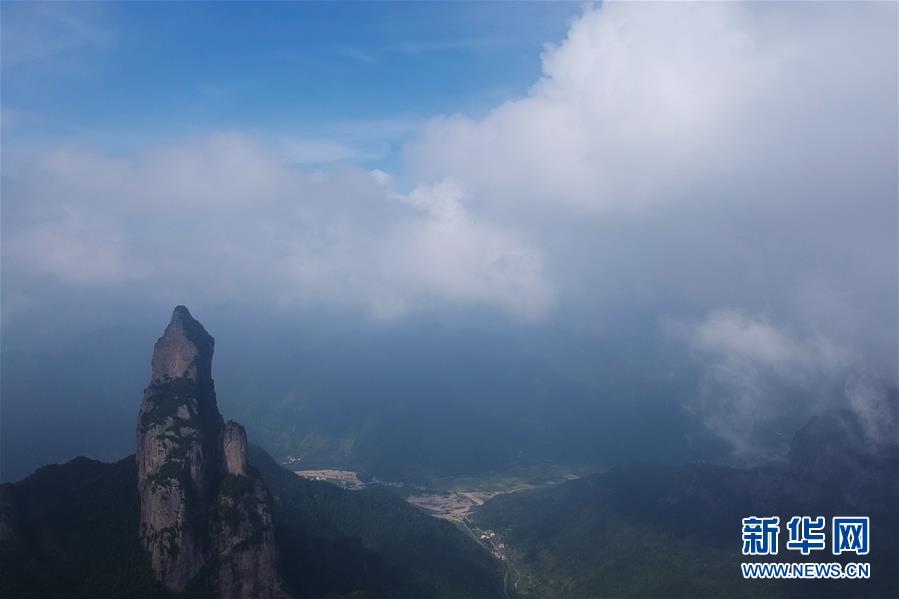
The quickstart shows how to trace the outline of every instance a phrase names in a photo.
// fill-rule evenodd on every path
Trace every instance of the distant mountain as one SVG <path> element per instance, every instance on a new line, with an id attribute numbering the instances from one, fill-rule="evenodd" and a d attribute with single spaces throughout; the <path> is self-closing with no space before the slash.
<path id="1" fill-rule="evenodd" d="M 511 550 L 515 594 L 530 597 L 731 597 L 770 596 L 843 597 L 898 597 L 899 591 L 899 451 L 894 436 L 875 440 L 867 433 L 865 420 L 847 409 L 817 416 L 795 435 L 788 462 L 751 469 L 737 469 L 704 463 L 677 465 L 633 465 L 547 488 L 499 496 L 487 502 L 472 518 L 479 527 L 495 530 Z M 871 554 L 864 559 L 873 565 L 870 581 L 747 581 L 741 577 L 740 519 L 750 515 L 779 515 L 784 523 L 793 515 L 866 515 L 871 517 Z M 885 430 L 896 431 L 896 404 L 894 395 L 883 412 Z M 778 560 L 789 560 L 792 552 L 781 551 Z M 842 560 L 827 554 L 824 561 Z"/>
<path id="2" fill-rule="evenodd" d="M 138 417 L 138 454 L 110 465 L 80 457 L 63 465 L 46 466 L 18 483 L 0 485 L 0 597 L 188 597 L 243 598 L 368 596 L 377 597 L 491 597 L 503 593 L 498 568 L 487 552 L 451 524 L 428 517 L 392 494 L 375 490 L 355 492 L 300 478 L 279 466 L 260 449 L 248 450 L 245 432 L 238 423 L 224 422 L 218 410 L 211 373 L 214 340 L 186 309 L 179 305 L 154 351 L 151 382 L 145 393 Z"/>

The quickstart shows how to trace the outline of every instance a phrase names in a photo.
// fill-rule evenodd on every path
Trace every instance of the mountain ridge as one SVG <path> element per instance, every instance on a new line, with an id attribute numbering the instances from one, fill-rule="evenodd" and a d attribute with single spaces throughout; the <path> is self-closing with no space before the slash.
<path id="1" fill-rule="evenodd" d="M 519 575 L 516 591 L 524 597 L 613 596 L 670 596 L 899 597 L 899 580 L 893 568 L 899 557 L 899 445 L 895 439 L 874 440 L 862 434 L 864 420 L 848 409 L 830 410 L 811 419 L 794 437 L 789 460 L 748 469 L 707 463 L 665 464 L 630 464 L 551 487 L 494 497 L 473 514 L 473 522 L 481 528 L 495 530 L 507 544 Z M 751 515 L 778 515 L 784 523 L 792 516 L 870 516 L 872 554 L 854 560 L 872 563 L 870 580 L 768 581 L 742 579 L 740 571 L 740 520 Z M 895 392 L 885 399 L 883 414 L 896 423 L 897 404 Z M 775 561 L 796 560 L 791 551 L 782 551 Z M 834 557 L 827 553 L 820 561 L 846 561 L 846 556 Z"/>

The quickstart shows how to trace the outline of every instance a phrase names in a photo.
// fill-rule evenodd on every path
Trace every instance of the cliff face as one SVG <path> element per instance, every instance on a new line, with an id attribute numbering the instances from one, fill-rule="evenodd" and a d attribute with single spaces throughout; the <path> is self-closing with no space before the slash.
<path id="1" fill-rule="evenodd" d="M 170 323 L 154 348 L 151 383 L 144 393 L 137 424 L 137 460 L 140 501 L 140 537 L 151 556 L 153 568 L 160 580 L 171 590 L 183 590 L 206 564 L 208 551 L 207 511 L 209 499 L 214 492 L 219 459 L 216 440 L 222 425 L 216 403 L 211 371 L 214 340 L 183 306 L 179 306 L 174 312 Z"/>
<path id="2" fill-rule="evenodd" d="M 271 498 L 261 478 L 246 464 L 246 435 L 239 423 L 224 424 L 217 406 L 211 371 L 214 340 L 183 306 L 176 307 L 170 323 L 153 349 L 151 384 L 144 393 L 137 424 L 137 461 L 140 508 L 140 540 L 149 553 L 155 575 L 169 590 L 182 591 L 189 585 L 213 589 L 217 596 L 231 598 L 279 596 L 281 584 L 276 568 L 277 558 L 271 519 Z"/>

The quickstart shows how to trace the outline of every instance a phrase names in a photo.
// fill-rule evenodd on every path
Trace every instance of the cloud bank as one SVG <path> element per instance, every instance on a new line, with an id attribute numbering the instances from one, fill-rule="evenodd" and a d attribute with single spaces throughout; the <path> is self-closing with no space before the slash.
<path id="1" fill-rule="evenodd" d="M 572 24 L 566 39 L 557 46 L 548 46 L 543 56 L 542 76 L 525 98 L 504 103 L 480 120 L 458 115 L 433 119 L 420 139 L 409 146 L 407 155 L 421 178 L 454 176 L 488 201 L 548 203 L 560 209 L 591 211 L 651 207 L 666 202 L 680 202 L 707 178 L 734 179 L 750 174 L 767 177 L 775 166 L 784 178 L 792 168 L 805 170 L 823 160 L 848 159 L 847 169 L 873 158 L 845 151 L 863 141 L 871 151 L 888 149 L 894 133 L 883 128 L 891 108 L 886 94 L 876 93 L 896 62 L 890 46 L 895 37 L 894 8 L 882 6 L 766 6 L 732 3 L 699 4 L 610 2 L 588 10 Z"/>
<path id="2" fill-rule="evenodd" d="M 744 459 L 769 459 L 778 454 L 789 440 L 791 428 L 802 424 L 816 411 L 842 401 L 843 382 L 861 367 L 857 357 L 819 333 L 791 330 L 788 325 L 777 325 L 760 315 L 748 315 L 736 310 L 718 310 L 695 322 L 667 322 L 669 332 L 682 338 L 702 367 L 698 394 L 687 407 L 697 413 L 711 430 L 731 444 L 737 455 Z M 851 401 L 857 399 L 858 393 L 846 391 L 845 396 Z"/>
<path id="3" fill-rule="evenodd" d="M 228 133 L 158 147 L 130 160 L 73 148 L 54 150 L 22 170 L 9 184 L 5 213 L 4 255 L 8 280 L 92 287 L 126 286 L 170 303 L 178 297 L 245 301 L 280 306 L 326 303 L 364 310 L 375 318 L 395 318 L 425 303 L 487 303 L 527 320 L 541 316 L 553 301 L 539 253 L 526 240 L 496 224 L 473 219 L 466 208 L 464 193 L 450 184 L 416 187 L 406 196 L 386 189 L 383 174 L 349 168 L 328 174 L 300 171 L 285 165 L 274 151 L 244 134 Z"/>

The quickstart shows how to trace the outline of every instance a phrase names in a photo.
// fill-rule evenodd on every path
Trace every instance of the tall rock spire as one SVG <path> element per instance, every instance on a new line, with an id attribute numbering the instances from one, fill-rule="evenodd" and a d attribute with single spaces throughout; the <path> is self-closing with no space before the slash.
<path id="1" fill-rule="evenodd" d="M 150 555 L 156 577 L 168 588 L 179 593 L 187 588 L 205 588 L 222 598 L 281 597 L 281 582 L 276 570 L 277 560 L 271 514 L 271 499 L 262 479 L 246 464 L 246 434 L 239 424 L 232 422 L 225 425 L 217 407 L 212 372 L 214 340 L 184 306 L 177 306 L 162 337 L 155 343 L 150 384 L 144 393 L 137 424 L 137 458 L 140 505 L 140 539 Z"/>
<path id="2" fill-rule="evenodd" d="M 170 322 L 161 338 L 156 342 L 151 365 L 152 371 L 151 383 L 157 384 L 184 377 L 196 382 L 212 383 L 211 368 L 214 346 L 214 339 L 199 322 L 195 320 L 185 306 L 180 305 L 175 308 Z"/>

